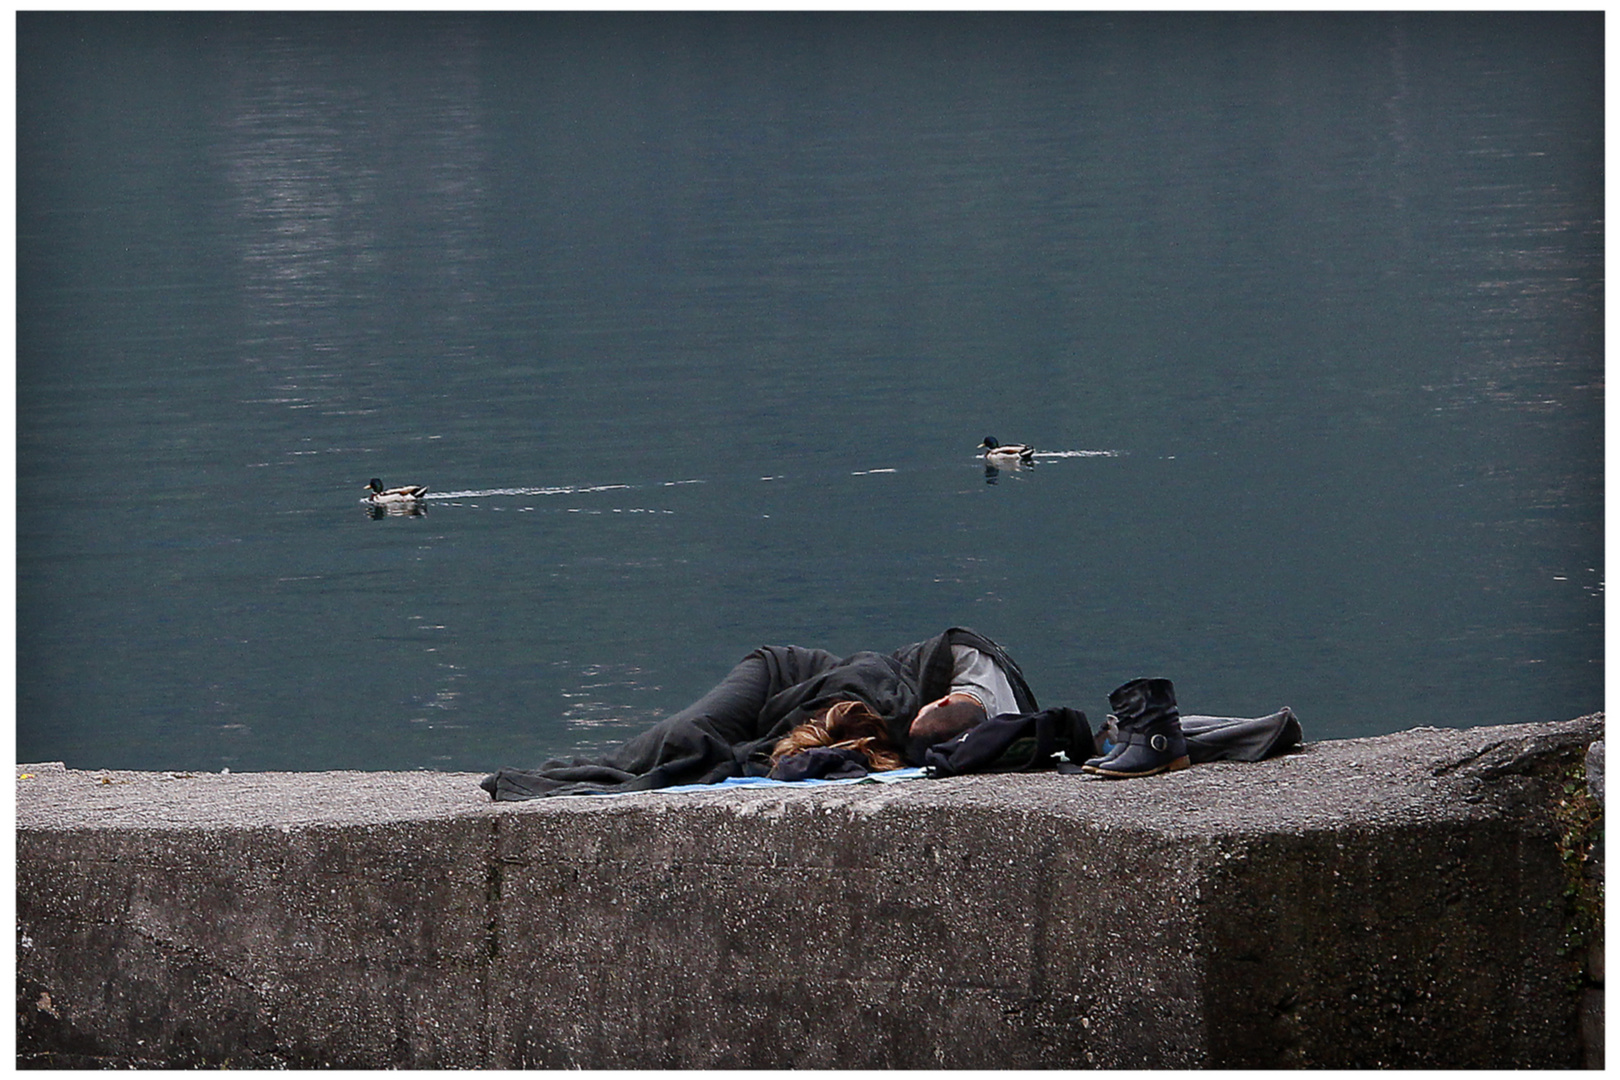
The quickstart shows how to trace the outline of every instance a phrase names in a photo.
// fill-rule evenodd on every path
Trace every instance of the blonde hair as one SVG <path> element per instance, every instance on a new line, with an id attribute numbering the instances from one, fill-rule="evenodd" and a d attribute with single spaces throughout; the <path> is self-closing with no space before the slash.
<path id="1" fill-rule="evenodd" d="M 905 761 L 890 741 L 885 722 L 863 702 L 851 700 L 835 703 L 817 712 L 807 721 L 797 726 L 776 744 L 770 757 L 773 766 L 782 758 L 814 748 L 823 747 L 855 749 L 867 758 L 872 771 L 887 771 L 904 767 Z"/>

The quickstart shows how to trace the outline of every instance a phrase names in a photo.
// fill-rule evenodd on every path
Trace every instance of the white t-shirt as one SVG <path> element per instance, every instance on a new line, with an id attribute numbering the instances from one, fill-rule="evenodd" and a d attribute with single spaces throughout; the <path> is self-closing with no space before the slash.
<path id="1" fill-rule="evenodd" d="M 951 692 L 968 694 L 976 699 L 984 706 L 987 717 L 991 718 L 1004 713 L 1015 713 L 1019 711 L 1014 692 L 1005 674 L 990 656 L 971 646 L 952 645 L 953 665 L 951 680 Z"/>

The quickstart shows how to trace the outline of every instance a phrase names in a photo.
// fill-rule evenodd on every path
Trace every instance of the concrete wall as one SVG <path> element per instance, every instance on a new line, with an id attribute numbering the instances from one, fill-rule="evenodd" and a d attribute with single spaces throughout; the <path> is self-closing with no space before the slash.
<path id="1" fill-rule="evenodd" d="M 1605 1065 L 1604 929 L 1601 916 L 1605 864 L 1604 833 L 1600 816 L 1594 835 L 1587 840 L 1590 844 L 1582 871 L 1585 875 L 1588 898 L 1597 905 L 1599 923 L 1586 934 L 1584 941 L 1584 972 L 1586 979 L 1582 1005 L 1581 1030 L 1585 1068 L 1603 1069 Z M 1604 802 L 1605 740 L 1600 740 L 1588 747 L 1585 759 L 1586 793 L 1600 815 Z"/>
<path id="2" fill-rule="evenodd" d="M 1375 739 L 1310 744 L 1302 753 L 1260 764 L 1212 764 L 1165 776 L 1117 783 L 1051 774 L 490 804 L 470 774 L 95 774 L 23 765 L 18 783 L 19 1064 L 415 1067 L 1552 1067 L 1581 1065 L 1582 957 L 1562 954 L 1568 921 L 1551 793 L 1603 731 L 1598 716 L 1560 723 L 1462 730 L 1423 729 Z"/>

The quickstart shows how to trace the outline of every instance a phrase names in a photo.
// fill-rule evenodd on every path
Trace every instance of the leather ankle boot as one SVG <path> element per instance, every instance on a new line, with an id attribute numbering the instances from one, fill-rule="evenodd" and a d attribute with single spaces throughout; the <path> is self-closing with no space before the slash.
<path id="1" fill-rule="evenodd" d="M 1112 779 L 1138 777 L 1188 768 L 1190 761 L 1172 683 L 1168 679 L 1142 679 L 1131 680 L 1109 695 L 1110 706 L 1119 723 L 1120 737 L 1119 752 L 1099 762 L 1091 771 L 1100 776 Z"/>

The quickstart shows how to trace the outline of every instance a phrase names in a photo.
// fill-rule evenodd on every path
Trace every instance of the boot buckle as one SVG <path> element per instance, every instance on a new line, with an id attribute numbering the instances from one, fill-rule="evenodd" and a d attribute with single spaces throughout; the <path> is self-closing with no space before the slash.
<path id="1" fill-rule="evenodd" d="M 1168 750 L 1169 743 L 1165 735 L 1161 734 L 1155 734 L 1150 737 L 1149 743 L 1152 749 L 1162 753 Z"/>

